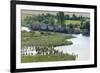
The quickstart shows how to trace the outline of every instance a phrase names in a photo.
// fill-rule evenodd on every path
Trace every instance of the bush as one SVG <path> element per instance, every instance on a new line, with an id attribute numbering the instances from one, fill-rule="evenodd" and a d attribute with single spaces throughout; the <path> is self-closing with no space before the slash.
<path id="1" fill-rule="evenodd" d="M 41 31 L 40 34 L 44 34 L 45 33 Z"/>

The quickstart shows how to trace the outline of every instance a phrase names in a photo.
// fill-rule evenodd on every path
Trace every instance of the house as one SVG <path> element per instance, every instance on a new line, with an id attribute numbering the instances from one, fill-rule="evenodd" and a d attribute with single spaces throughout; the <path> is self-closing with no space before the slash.
<path id="1" fill-rule="evenodd" d="M 31 30 L 27 27 L 21 27 L 21 31 L 23 31 L 30 32 Z"/>
<path id="2" fill-rule="evenodd" d="M 56 25 L 44 24 L 32 24 L 31 27 L 32 30 L 37 30 L 50 31 L 60 32 L 65 33 L 69 32 L 69 30 L 68 26 L 64 25 Z"/>
<path id="3" fill-rule="evenodd" d="M 50 31 L 54 31 L 55 30 L 55 26 L 53 25 L 48 25 L 48 30 Z"/>
<path id="4" fill-rule="evenodd" d="M 43 30 L 47 30 L 48 24 L 40 24 L 40 29 Z"/>
<path id="5" fill-rule="evenodd" d="M 55 27 L 55 31 L 60 32 L 65 32 L 63 33 L 68 32 L 68 28 L 67 30 L 68 27 L 66 25 L 60 26 L 62 25 L 56 25 Z"/>
<path id="6" fill-rule="evenodd" d="M 66 25 L 62 25 L 64 26 L 61 26 L 60 31 L 62 32 L 66 32 Z"/>
<path id="7" fill-rule="evenodd" d="M 56 25 L 55 27 L 55 31 L 59 32 L 61 27 L 61 25 Z"/>
<path id="8" fill-rule="evenodd" d="M 32 24 L 31 27 L 32 30 L 39 30 L 40 26 L 39 24 Z"/>

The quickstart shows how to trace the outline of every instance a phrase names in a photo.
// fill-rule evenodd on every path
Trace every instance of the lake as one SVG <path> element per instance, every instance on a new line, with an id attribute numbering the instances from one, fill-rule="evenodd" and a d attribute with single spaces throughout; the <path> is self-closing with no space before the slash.
<path id="1" fill-rule="evenodd" d="M 73 34 L 73 36 L 77 37 L 76 38 L 70 39 L 68 39 L 74 43 L 71 45 L 66 45 L 68 46 L 64 45 L 66 46 L 60 46 L 54 48 L 60 51 L 64 51 L 62 52 L 72 54 L 78 55 L 77 59 L 75 60 L 89 60 L 90 58 L 90 37 L 84 36 L 81 34 L 76 34 L 78 35 Z"/>

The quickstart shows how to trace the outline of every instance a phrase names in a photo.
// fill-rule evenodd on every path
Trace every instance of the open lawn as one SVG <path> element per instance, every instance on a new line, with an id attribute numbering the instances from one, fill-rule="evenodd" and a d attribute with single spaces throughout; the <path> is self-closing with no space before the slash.
<path id="1" fill-rule="evenodd" d="M 22 32 L 22 37 L 21 35 L 22 40 L 21 38 L 22 43 L 21 41 L 23 47 L 24 46 L 34 46 L 32 45 L 37 46 L 57 46 L 64 45 L 68 45 L 72 44 L 72 42 L 67 40 L 68 39 L 73 38 L 73 36 L 69 35 L 62 34 L 58 33 L 54 33 L 42 32 L 43 33 L 39 32 Z"/>
<path id="2" fill-rule="evenodd" d="M 81 21 L 77 20 L 67 20 L 66 19 L 65 24 L 76 24 L 80 25 L 81 23 Z"/>
<path id="3" fill-rule="evenodd" d="M 69 55 L 37 55 L 35 56 L 22 56 L 21 61 L 23 63 L 37 62 L 42 62 L 55 61 L 64 61 L 75 60 L 75 56 Z"/>

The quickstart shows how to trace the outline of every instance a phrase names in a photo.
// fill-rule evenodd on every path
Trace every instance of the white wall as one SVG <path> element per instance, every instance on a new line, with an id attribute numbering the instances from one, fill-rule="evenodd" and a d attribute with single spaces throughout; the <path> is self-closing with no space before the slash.
<path id="1" fill-rule="evenodd" d="M 10 73 L 10 0 L 0 0 L 0 73 Z M 98 2 L 97 4 L 97 0 L 32 0 L 35 1 L 42 1 L 49 2 L 68 3 L 83 4 L 87 4 L 94 5 L 98 4 L 98 8 L 99 8 L 98 11 L 99 15 L 98 13 L 98 67 L 96 68 L 92 68 L 78 69 L 63 70 L 48 71 L 36 72 L 33 73 L 58 73 L 56 72 L 61 73 L 99 73 L 100 71 L 100 52 L 99 54 L 100 50 L 100 44 L 99 46 L 100 42 L 100 32 L 99 34 L 100 28 L 99 30 L 100 24 L 100 16 L 99 18 L 100 14 L 100 5 L 99 0 L 98 1 Z"/>

